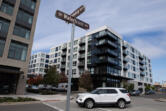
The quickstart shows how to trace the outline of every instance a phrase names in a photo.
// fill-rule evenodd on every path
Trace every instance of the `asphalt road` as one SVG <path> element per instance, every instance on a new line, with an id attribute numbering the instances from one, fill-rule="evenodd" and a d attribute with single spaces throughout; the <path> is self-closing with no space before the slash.
<path id="1" fill-rule="evenodd" d="M 34 104 L 28 104 L 14 105 L 0 105 L 0 111 L 58 111 L 48 106 L 41 103 L 36 103 Z"/>
<path id="2" fill-rule="evenodd" d="M 160 102 L 156 101 L 153 99 L 146 98 L 142 97 L 132 97 L 132 102 L 131 104 L 127 106 L 127 108 L 123 110 L 124 111 L 166 111 L 166 102 Z M 74 111 L 122 111 L 121 109 L 118 108 L 114 106 L 115 107 L 111 106 L 113 107 L 99 107 L 89 110 L 85 108 L 79 107 L 75 102 L 75 100 L 72 100 L 71 103 L 71 109 L 69 110 Z M 63 110 L 65 110 L 65 101 L 60 101 L 62 102 L 48 102 L 46 103 L 52 106 L 55 106 Z"/>

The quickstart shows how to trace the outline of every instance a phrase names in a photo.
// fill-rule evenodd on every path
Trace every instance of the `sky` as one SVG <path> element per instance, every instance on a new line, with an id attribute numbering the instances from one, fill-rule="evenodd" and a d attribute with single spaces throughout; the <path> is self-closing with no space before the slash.
<path id="1" fill-rule="evenodd" d="M 88 32 L 100 27 L 106 25 L 122 36 L 124 40 L 128 41 L 131 44 L 151 59 L 152 65 L 152 70 L 154 82 L 159 82 L 166 81 L 166 0 L 41 0 L 39 11 L 34 38 L 33 48 L 32 49 L 32 53 L 41 52 L 49 52 L 49 49 L 52 47 L 68 41 L 70 40 L 71 30 L 71 24 L 68 24 L 61 20 L 56 18 L 55 15 L 56 10 L 60 10 L 70 14 L 81 5 L 84 5 L 86 8 L 85 12 L 78 17 L 80 19 L 90 24 L 90 30 L 83 30 L 76 26 L 75 34 L 75 38 L 82 37 Z"/>

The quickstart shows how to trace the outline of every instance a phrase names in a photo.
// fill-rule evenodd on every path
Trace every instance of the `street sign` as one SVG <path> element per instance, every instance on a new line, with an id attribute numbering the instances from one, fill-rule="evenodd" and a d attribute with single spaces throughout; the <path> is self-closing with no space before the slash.
<path id="1" fill-rule="evenodd" d="M 66 107 L 66 111 L 70 111 L 70 102 L 71 86 L 72 71 L 73 57 L 73 49 L 74 39 L 75 25 L 82 28 L 86 30 L 89 29 L 89 24 L 86 23 L 76 18 L 78 16 L 85 11 L 85 7 L 83 5 L 81 6 L 70 15 L 67 14 L 61 11 L 57 10 L 55 15 L 56 17 L 65 21 L 68 23 L 72 23 L 72 27 L 71 40 L 70 56 L 69 69 L 68 84 L 67 92 Z"/>
<path id="2" fill-rule="evenodd" d="M 83 5 L 81 6 L 72 13 L 71 16 L 75 18 L 81 14 L 85 11 L 85 7 Z"/>
<path id="3" fill-rule="evenodd" d="M 86 30 L 89 29 L 89 24 L 86 23 L 78 19 L 73 17 L 73 16 L 67 14 L 61 11 L 57 10 L 56 13 L 56 17 L 65 21 L 69 23 L 75 24 L 77 26 L 82 28 Z"/>

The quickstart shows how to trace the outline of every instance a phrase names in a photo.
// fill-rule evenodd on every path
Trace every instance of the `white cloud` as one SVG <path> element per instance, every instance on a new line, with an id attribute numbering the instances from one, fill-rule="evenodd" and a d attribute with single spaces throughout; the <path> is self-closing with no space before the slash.
<path id="1" fill-rule="evenodd" d="M 157 37 L 153 38 L 134 38 L 132 42 L 133 47 L 134 46 L 138 49 L 143 53 L 149 57 L 152 58 L 157 58 L 161 57 L 166 56 L 166 50 L 165 52 L 166 46 L 166 44 L 162 44 L 166 42 L 162 42 L 165 41 L 166 41 L 166 38 L 164 37 Z"/>

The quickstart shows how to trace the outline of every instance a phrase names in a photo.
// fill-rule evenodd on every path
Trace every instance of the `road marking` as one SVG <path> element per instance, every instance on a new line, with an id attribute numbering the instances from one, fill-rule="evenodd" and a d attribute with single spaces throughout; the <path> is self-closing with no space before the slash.
<path id="1" fill-rule="evenodd" d="M 97 110 L 95 111 L 113 111 L 111 110 L 101 108 L 97 108 Z"/>
<path id="2" fill-rule="evenodd" d="M 58 111 L 64 111 L 64 110 L 59 108 L 55 106 L 53 106 L 47 103 L 43 102 L 42 103 Z"/>

